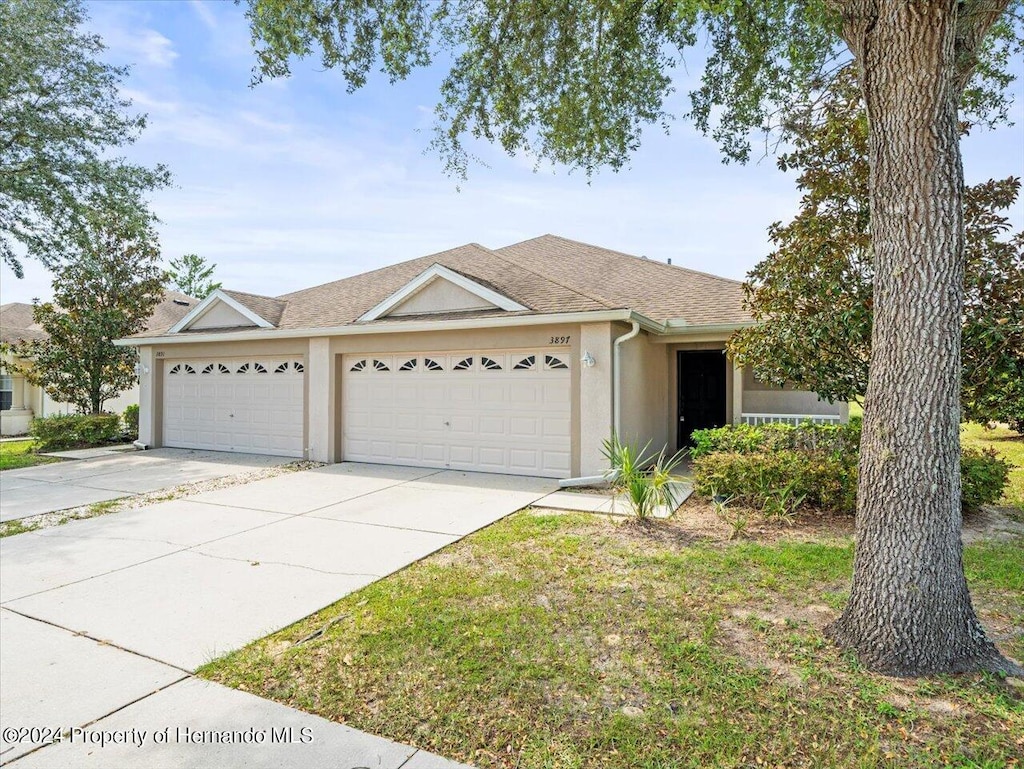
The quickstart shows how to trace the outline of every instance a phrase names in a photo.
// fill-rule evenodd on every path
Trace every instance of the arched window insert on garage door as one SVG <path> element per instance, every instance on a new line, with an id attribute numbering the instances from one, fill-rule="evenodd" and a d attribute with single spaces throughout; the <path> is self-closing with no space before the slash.
<path id="1" fill-rule="evenodd" d="M 360 372 L 365 370 L 367 363 L 365 359 L 357 362 L 350 367 L 350 372 Z"/>
<path id="2" fill-rule="evenodd" d="M 418 366 L 418 359 L 415 358 L 405 361 L 399 368 L 399 371 L 415 371 Z"/>
<path id="3" fill-rule="evenodd" d="M 424 366 L 427 370 L 432 371 L 444 371 L 443 366 L 435 360 L 428 358 L 424 358 Z"/>
<path id="4" fill-rule="evenodd" d="M 459 361 L 453 368 L 453 370 L 458 371 L 464 371 L 472 369 L 474 361 L 474 357 L 468 357 Z"/>
<path id="5" fill-rule="evenodd" d="M 171 369 L 169 373 L 173 375 L 186 374 L 196 374 L 195 368 L 188 364 L 176 364 Z"/>
<path id="6" fill-rule="evenodd" d="M 513 370 L 531 370 L 535 367 L 536 358 L 533 354 L 523 358 L 513 366 Z"/>
<path id="7" fill-rule="evenodd" d="M 545 368 L 549 370 L 562 369 L 566 369 L 569 367 L 562 360 L 554 356 L 549 355 L 545 355 Z"/>
<path id="8" fill-rule="evenodd" d="M 484 369 L 489 370 L 502 370 L 502 366 L 498 362 L 491 358 L 482 355 L 481 360 L 481 364 Z"/>

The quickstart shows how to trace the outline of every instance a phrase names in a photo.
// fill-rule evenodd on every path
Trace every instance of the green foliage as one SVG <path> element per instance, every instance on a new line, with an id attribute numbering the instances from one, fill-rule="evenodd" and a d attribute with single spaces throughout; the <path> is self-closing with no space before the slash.
<path id="1" fill-rule="evenodd" d="M 123 411 L 122 418 L 124 429 L 124 437 L 128 440 L 133 441 L 138 439 L 139 417 L 139 404 L 131 404 Z"/>
<path id="2" fill-rule="evenodd" d="M 33 419 L 30 426 L 30 433 L 37 441 L 37 451 L 55 451 L 80 447 L 95 446 L 116 442 L 121 436 L 121 420 L 117 414 L 101 413 L 100 414 L 58 415 L 48 417 Z"/>
<path id="3" fill-rule="evenodd" d="M 853 514 L 856 507 L 859 424 L 836 426 L 808 424 L 798 426 L 781 425 L 731 426 L 694 432 L 694 488 L 697 493 L 715 499 L 724 497 L 761 510 L 769 517 L 786 519 L 804 504 L 832 512 Z M 962 452 L 962 504 L 968 509 L 998 501 L 1009 481 L 1010 464 L 998 457 L 994 450 L 965 447 Z"/>
<path id="4" fill-rule="evenodd" d="M 962 497 L 964 508 L 972 509 L 987 504 L 994 504 L 999 500 L 1008 484 L 1011 465 L 997 455 L 994 449 L 963 448 L 961 461 Z"/>
<path id="5" fill-rule="evenodd" d="M 204 258 L 194 254 L 186 254 L 178 259 L 171 260 L 167 275 L 169 283 L 172 287 L 188 296 L 201 300 L 217 289 L 221 288 L 222 283 L 210 280 L 217 264 L 209 264 Z"/>
<path id="6" fill-rule="evenodd" d="M 855 510 L 857 472 L 855 459 L 833 456 L 823 452 L 785 449 L 744 453 L 734 451 L 709 453 L 693 462 L 695 492 L 704 496 L 727 495 L 739 503 L 758 508 L 769 517 L 786 519 L 805 504 L 825 510 L 852 514 Z"/>
<path id="7" fill-rule="evenodd" d="M 736 452 L 740 453 L 767 452 L 785 450 L 818 451 L 835 455 L 855 455 L 859 448 L 860 436 L 860 422 L 836 425 L 808 422 L 797 425 L 779 423 L 758 425 L 728 425 L 718 428 L 693 431 L 692 438 L 694 445 L 689 452 L 694 459 L 716 452 Z"/>
<path id="8" fill-rule="evenodd" d="M 625 495 L 635 515 L 641 519 L 649 518 L 659 506 L 670 504 L 669 484 L 675 480 L 672 474 L 685 457 L 684 451 L 670 457 L 650 451 L 650 442 L 641 448 L 634 444 L 624 443 L 615 435 L 603 442 L 602 453 L 608 460 L 612 472 L 608 478 L 617 495 Z"/>
<path id="9" fill-rule="evenodd" d="M 293 59 L 318 56 L 323 68 L 339 70 L 351 92 L 368 84 L 376 68 L 391 82 L 407 78 L 414 69 L 443 61 L 450 64 L 441 85 L 434 146 L 453 172 L 464 175 L 476 141 L 497 142 L 507 153 L 551 161 L 592 174 L 601 166 L 623 169 L 650 124 L 668 131 L 676 98 L 673 78 L 683 66 L 688 51 L 704 43 L 710 53 L 700 82 L 690 94 L 688 118 L 717 141 L 727 159 L 747 160 L 751 151 L 750 132 L 772 132 L 780 139 L 791 137 L 793 112 L 815 104 L 824 86 L 849 57 L 843 50 L 840 20 L 835 4 L 822 2 L 706 3 L 524 2 L 456 0 L 439 4 L 401 0 L 328 2 L 324 0 L 248 0 L 247 16 L 257 57 L 254 81 L 289 76 Z M 1007 63 L 1021 34 L 1013 20 L 995 26 L 984 42 L 977 71 L 965 98 L 965 107 L 992 120 L 1005 119 Z M 973 68 L 977 61 L 972 51 L 962 61 Z"/>
<path id="10" fill-rule="evenodd" d="M 804 193 L 799 214 L 788 224 L 774 223 L 769 233 L 777 249 L 751 271 L 745 290 L 747 307 L 759 324 L 735 333 L 728 346 L 735 359 L 754 368 L 756 377 L 777 387 L 790 382 L 832 401 L 850 401 L 862 397 L 866 390 L 871 344 L 874 279 L 871 250 L 869 200 L 868 126 L 854 72 L 848 68 L 831 84 L 814 116 L 807 115 L 795 130 L 794 149 L 778 159 L 780 169 L 799 169 L 798 185 Z M 1012 177 L 965 188 L 966 259 L 962 397 L 965 420 L 1019 422 L 1024 418 L 1024 232 L 1008 237 L 1010 222 L 1002 213 L 1013 207 L 1020 189 L 1020 181 Z"/>
<path id="11" fill-rule="evenodd" d="M 151 169 L 131 164 L 109 152 L 133 143 L 145 126 L 145 115 L 130 115 L 131 102 L 121 96 L 120 86 L 129 69 L 114 67 L 101 61 L 105 46 L 97 35 L 83 31 L 88 19 L 80 0 L 5 0 L 0 5 L 0 254 L 19 278 L 23 274 L 14 244 L 21 243 L 29 256 L 51 266 L 62 258 L 67 234 L 81 228 L 95 199 L 122 216 L 145 216 L 144 192 L 168 185 L 170 177 L 163 165 Z"/>
<path id="12" fill-rule="evenodd" d="M 55 270 L 53 282 L 54 301 L 34 305 L 33 318 L 49 334 L 46 340 L 19 342 L 10 349 L 25 362 L 11 364 L 31 382 L 42 387 L 56 401 L 74 404 L 81 413 L 100 413 L 104 402 L 133 387 L 137 380 L 135 372 L 136 356 L 133 348 L 115 346 L 113 340 L 141 332 L 163 294 L 163 274 L 158 265 L 159 248 L 152 224 L 114 212 L 95 210 L 86 215 L 84 226 L 65 245 L 72 255 Z"/>

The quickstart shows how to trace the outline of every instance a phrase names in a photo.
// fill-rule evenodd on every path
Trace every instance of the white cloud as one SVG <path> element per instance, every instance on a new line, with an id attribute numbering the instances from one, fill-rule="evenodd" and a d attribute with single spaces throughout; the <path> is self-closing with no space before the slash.
<path id="1" fill-rule="evenodd" d="M 210 8 L 208 3 L 203 0 L 191 0 L 190 5 L 204 25 L 210 30 L 214 30 L 218 28 L 218 22 L 216 16 Z"/>

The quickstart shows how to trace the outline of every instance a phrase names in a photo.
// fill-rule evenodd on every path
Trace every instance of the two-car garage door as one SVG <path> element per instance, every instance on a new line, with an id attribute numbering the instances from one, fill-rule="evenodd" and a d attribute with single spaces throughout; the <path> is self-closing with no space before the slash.
<path id="1" fill-rule="evenodd" d="M 252 359 L 196 359 L 168 362 L 164 368 L 164 401 L 163 442 L 164 446 L 298 457 L 303 457 L 304 389 L 304 367 L 302 361 L 289 358 L 256 358 Z"/>
<path id="2" fill-rule="evenodd" d="M 342 359 L 342 452 L 344 460 L 554 477 L 570 475 L 571 438 L 570 355 L 566 348 L 540 350 L 345 355 Z M 195 359 L 168 361 L 164 366 L 163 446 L 303 457 L 304 450 L 304 368 L 301 360 L 265 357 L 244 359 Z"/>
<path id="3" fill-rule="evenodd" d="M 570 375 L 568 349 L 543 350 L 410 354 L 366 354 L 345 356 L 342 362 L 343 456 L 347 460 L 566 478 L 570 469 L 571 438 Z"/>

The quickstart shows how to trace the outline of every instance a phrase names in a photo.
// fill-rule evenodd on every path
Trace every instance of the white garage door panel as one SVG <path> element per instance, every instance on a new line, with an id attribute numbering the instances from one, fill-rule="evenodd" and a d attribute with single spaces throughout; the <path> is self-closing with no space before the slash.
<path id="1" fill-rule="evenodd" d="M 218 450 L 299 457 L 303 456 L 304 386 L 304 369 L 301 361 L 277 358 L 243 359 L 201 359 L 173 362 L 165 366 L 163 444 L 170 447 Z"/>
<path id="2" fill-rule="evenodd" d="M 470 353 L 432 353 L 413 355 L 370 354 L 346 356 L 343 361 L 343 452 L 347 460 L 557 477 L 566 477 L 570 472 L 570 351 L 561 348 L 542 351 L 481 351 Z"/>

